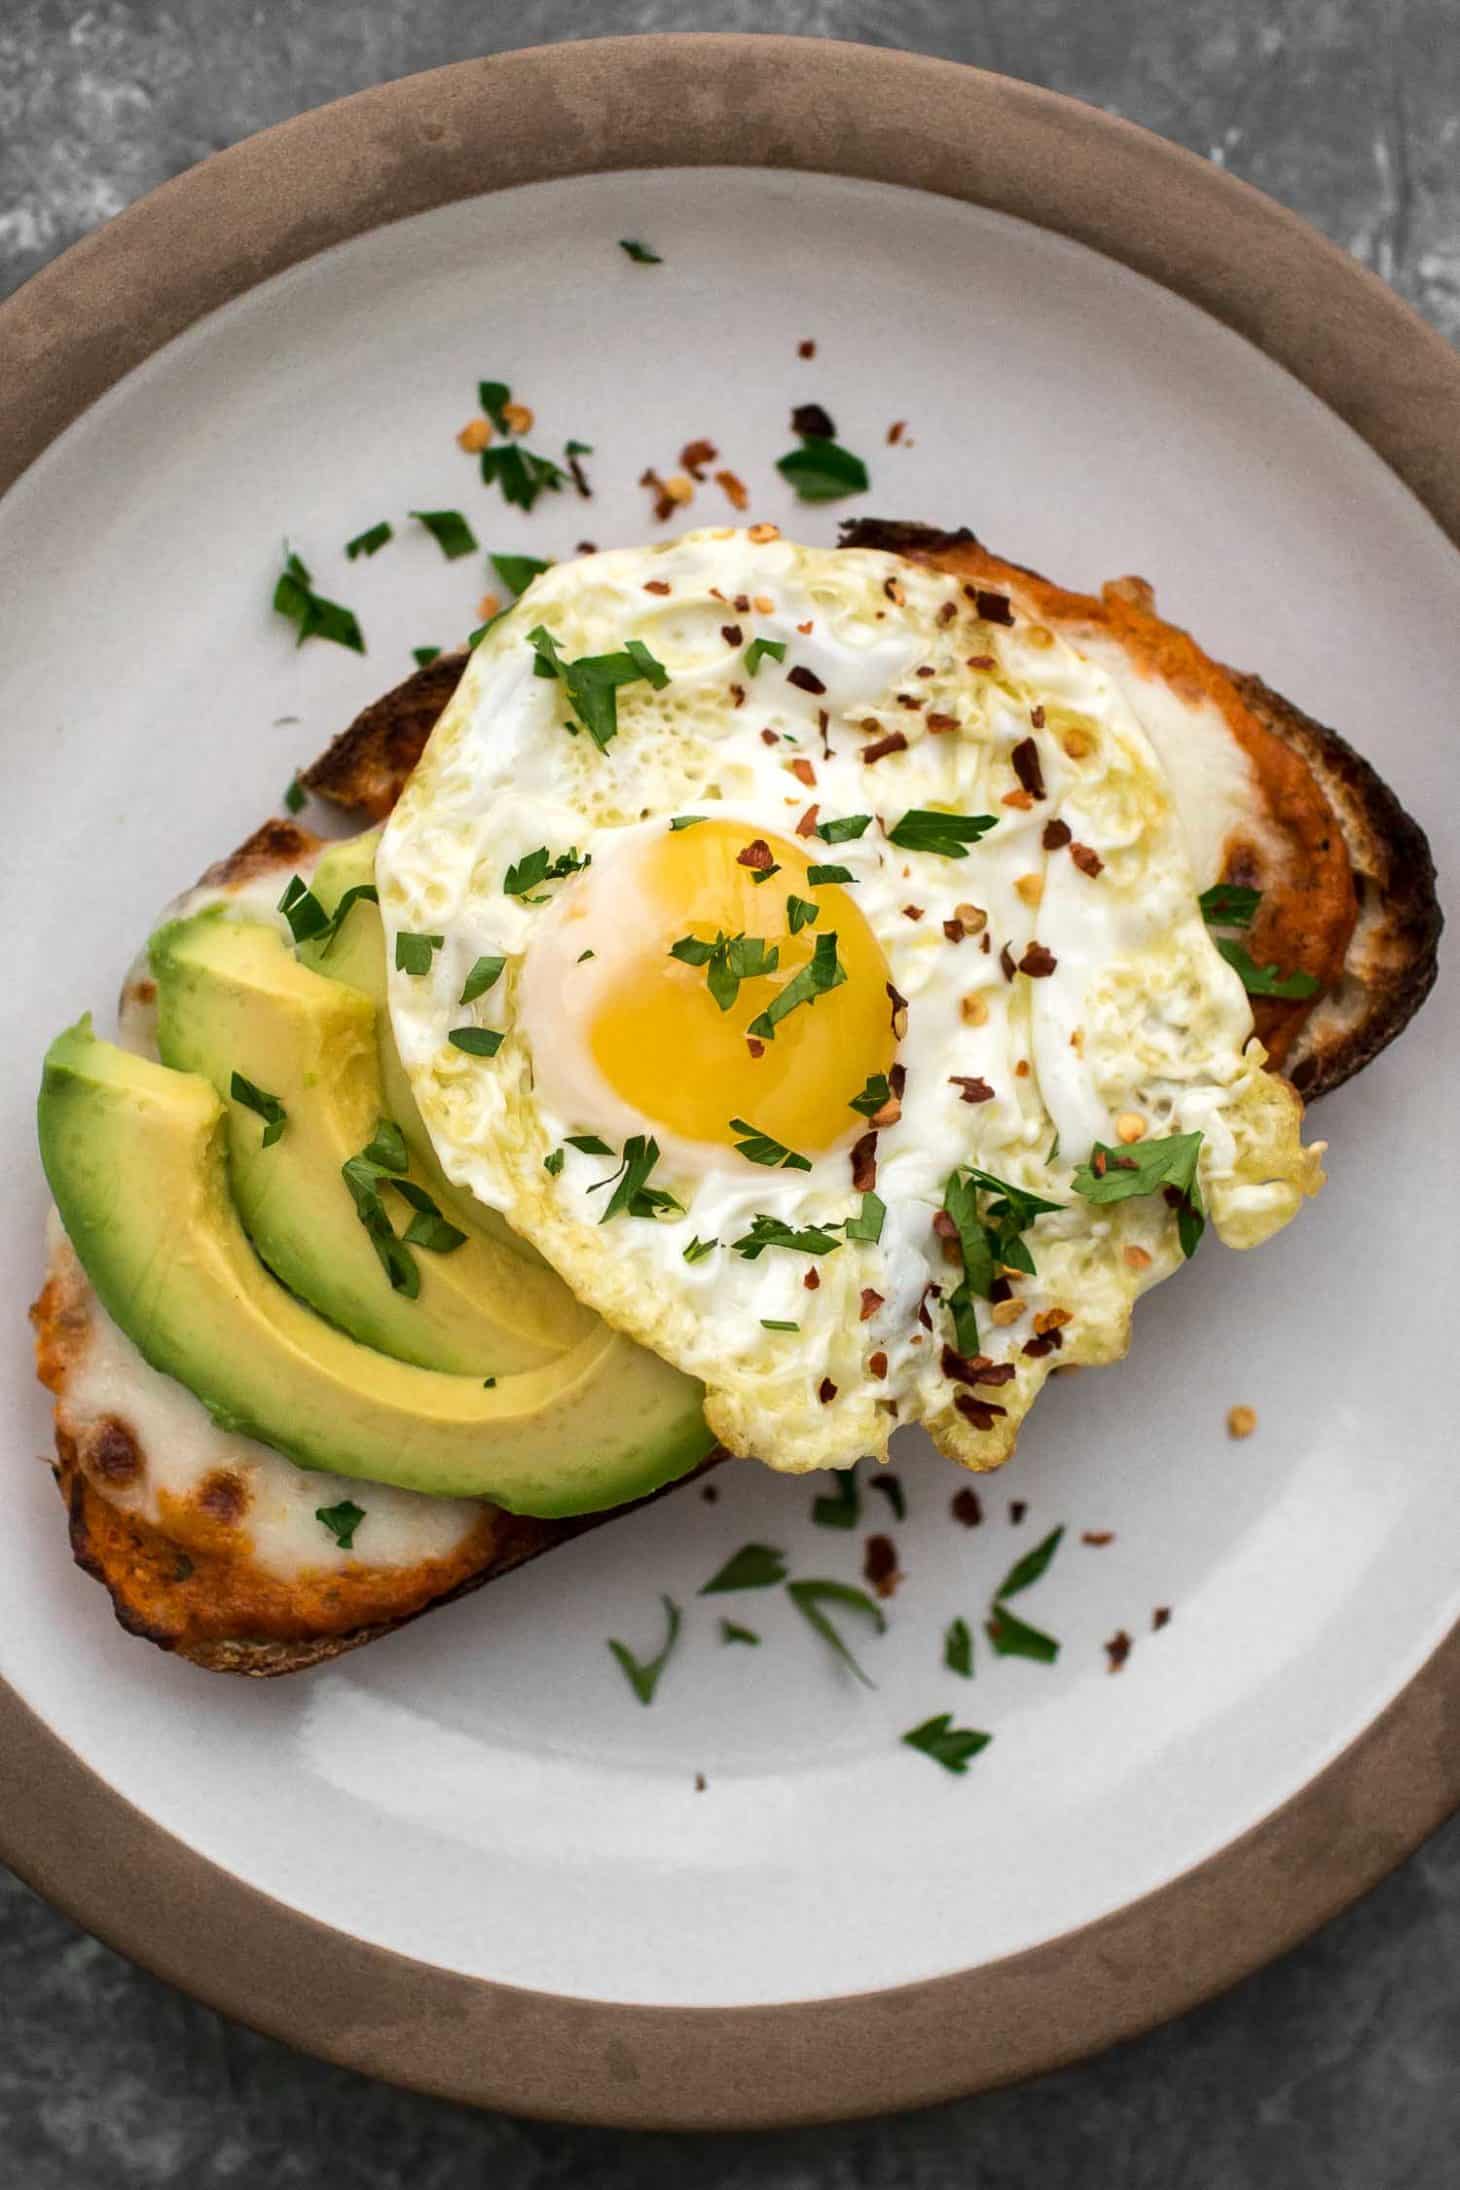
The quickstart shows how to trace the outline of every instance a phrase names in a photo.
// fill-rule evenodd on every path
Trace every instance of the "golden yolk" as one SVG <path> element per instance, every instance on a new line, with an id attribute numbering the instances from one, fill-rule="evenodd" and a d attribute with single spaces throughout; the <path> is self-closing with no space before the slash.
<path id="1" fill-rule="evenodd" d="M 836 849 L 761 838 L 744 823 L 708 820 L 656 839 L 636 868 L 635 942 L 601 997 L 590 1028 L 591 1053 L 605 1079 L 643 1118 L 687 1140 L 732 1145 L 740 1136 L 729 1122 L 739 1117 L 799 1153 L 819 1153 L 867 1125 L 849 1106 L 871 1075 L 887 1071 L 895 1055 L 886 961 L 868 923 L 846 888 L 807 881 L 809 865 L 836 863 Z M 775 972 L 743 980 L 733 1002 L 723 1011 L 710 991 L 707 966 L 691 966 L 670 956 L 672 944 L 688 936 L 713 945 L 719 936 L 759 938 L 780 952 Z M 751 1024 L 812 958 L 817 939 L 832 935 L 846 981 L 787 1012 L 763 1044 L 748 1037 Z M 741 856 L 755 842 L 768 845 L 778 871 L 760 883 Z M 815 922 L 792 934 L 787 902 L 794 894 L 819 908 Z"/>

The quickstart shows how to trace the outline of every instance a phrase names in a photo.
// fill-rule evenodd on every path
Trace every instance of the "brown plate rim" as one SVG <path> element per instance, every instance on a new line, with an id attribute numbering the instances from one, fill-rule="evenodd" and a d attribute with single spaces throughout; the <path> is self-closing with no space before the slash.
<path id="1" fill-rule="evenodd" d="M 1186 298 L 1267 352 L 1354 428 L 1460 546 L 1460 359 L 1384 285 L 1296 217 L 1221 170 L 1145 131 L 1066 97 L 945 61 L 828 41 L 722 34 L 609 38 L 467 61 L 352 96 L 253 137 L 163 186 L 38 274 L 0 309 L 0 493 L 87 407 L 163 344 L 233 297 L 357 233 L 457 199 L 530 181 L 634 167 L 751 165 L 845 174 L 958 198 L 1032 221 L 1105 253 Z M 241 2021 L 351 2068 L 458 2100 L 546 2118 L 660 2129 L 763 2127 L 877 2114 L 989 2089 L 1087 2055 L 1192 2007 L 1282 1952 L 1365 1892 L 1460 1805 L 1460 1624 L 1390 1705 L 1293 1798 L 1199 1865 L 1115 1913 L 1018 1955 L 937 1979 L 825 2001 L 687 2010 L 575 1999 L 464 1977 L 378 1948 L 287 1908 L 193 1852 L 108 1787 L 0 1682 L 0 1855 L 47 1899 L 139 1963 Z"/>

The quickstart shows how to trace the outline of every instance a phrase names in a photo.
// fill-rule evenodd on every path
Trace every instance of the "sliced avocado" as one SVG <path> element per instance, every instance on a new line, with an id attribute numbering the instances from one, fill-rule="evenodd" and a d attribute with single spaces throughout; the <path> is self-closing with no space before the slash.
<path id="1" fill-rule="evenodd" d="M 456 1229 L 466 1237 L 448 1252 L 389 1246 L 396 1283 L 377 1254 L 341 1168 L 369 1144 L 386 1109 L 380 1083 L 374 1008 L 365 994 L 302 967 L 275 926 L 232 918 L 217 906 L 159 929 L 149 945 L 158 1003 L 158 1045 L 164 1065 L 205 1076 L 228 1105 L 230 1183 L 244 1227 L 262 1259 L 289 1288 L 361 1343 L 423 1367 L 478 1376 L 539 1366 L 589 1334 L 595 1318 L 548 1269 L 528 1269 L 465 1215 Z M 282 1131 L 272 1140 L 258 1111 L 231 1097 L 235 1073 L 283 1106 Z M 413 1215 L 404 1199 L 383 1179 L 379 1198 L 397 1235 Z M 407 1181 L 430 1194 L 417 1164 Z"/>
<path id="2" fill-rule="evenodd" d="M 472 1212 L 477 1226 L 488 1231 L 519 1258 L 541 1269 L 548 1266 L 536 1249 L 513 1230 L 499 1212 L 485 1208 L 448 1180 L 437 1159 L 396 1045 L 388 1008 L 385 936 L 378 904 L 357 898 L 335 936 L 299 944 L 300 961 L 319 973 L 362 990 L 376 1006 L 380 1075 L 388 1114 L 399 1124 L 427 1186 L 449 1220 L 460 1227 L 462 1203 Z M 373 883 L 375 856 L 382 832 L 375 830 L 337 844 L 320 859 L 310 886 L 326 912 L 333 914 L 348 889 Z"/>
<path id="3" fill-rule="evenodd" d="M 606 1326 L 551 1364 L 485 1383 L 408 1365 L 359 1345 L 280 1287 L 254 1255 L 228 1193 L 226 1110 L 208 1080 L 161 1066 L 98 1040 L 85 1019 L 54 1041 L 45 1063 L 37 1116 L 42 1160 L 64 1227 L 104 1306 L 152 1365 L 188 1386 L 224 1427 L 258 1438 L 299 1464 L 441 1495 L 479 1496 L 514 1512 L 550 1516 L 602 1510 L 641 1496 L 688 1471 L 711 1449 L 701 1386 Z"/>

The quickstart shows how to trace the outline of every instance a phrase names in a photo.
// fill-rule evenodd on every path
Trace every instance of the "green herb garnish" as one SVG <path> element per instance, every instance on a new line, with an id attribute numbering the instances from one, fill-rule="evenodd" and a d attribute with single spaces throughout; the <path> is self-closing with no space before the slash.
<path id="1" fill-rule="evenodd" d="M 459 1001 L 463 1005 L 471 1003 L 490 990 L 500 977 L 505 967 L 505 957 L 497 955 L 484 955 L 478 957 L 467 977 Z"/>
<path id="2" fill-rule="evenodd" d="M 1033 1259 L 1022 1235 L 1039 1215 L 1057 1211 L 1060 1206 L 983 1171 L 971 1169 L 951 1174 L 945 1186 L 944 1210 L 956 1225 L 965 1275 L 948 1300 L 959 1348 L 966 1355 L 977 1353 L 979 1342 L 974 1296 L 988 1299 L 1001 1266 L 1036 1274 Z M 980 1197 L 992 1197 L 981 1212 Z"/>
<path id="3" fill-rule="evenodd" d="M 723 1593 L 776 1586 L 785 1580 L 787 1571 L 783 1554 L 779 1549 L 760 1543 L 749 1543 L 733 1554 L 700 1590 L 699 1595 Z"/>
<path id="4" fill-rule="evenodd" d="M 811 886 L 852 883 L 856 879 L 852 870 L 843 865 L 835 864 L 811 864 L 807 871 L 807 880 Z"/>
<path id="5" fill-rule="evenodd" d="M 774 1039 L 776 1025 L 800 1005 L 813 1005 L 819 997 L 844 983 L 848 977 L 838 957 L 836 932 L 828 932 L 817 936 L 812 957 L 782 988 L 763 1012 L 750 1023 L 747 1031 L 750 1036 L 765 1040 Z"/>
<path id="6" fill-rule="evenodd" d="M 345 552 L 348 560 L 355 561 L 359 556 L 372 557 L 393 538 L 393 529 L 389 521 L 380 521 L 356 536 L 346 544 Z"/>
<path id="7" fill-rule="evenodd" d="M 467 1235 L 447 1220 L 434 1200 L 425 1190 L 407 1179 L 396 1177 L 389 1182 L 415 1212 L 403 1236 L 405 1242 L 441 1254 L 453 1252 L 465 1243 Z"/>
<path id="8" fill-rule="evenodd" d="M 1208 926 L 1245 928 L 1250 926 L 1263 894 L 1255 888 L 1231 883 L 1219 883 L 1199 894 L 1198 905 Z"/>
<path id="9" fill-rule="evenodd" d="M 399 1126 L 392 1120 L 383 1117 L 378 1120 L 371 1139 L 360 1153 L 364 1160 L 393 1175 L 406 1173 L 409 1166 L 409 1156 L 404 1136 Z"/>
<path id="10" fill-rule="evenodd" d="M 945 1630 L 944 1639 L 943 1662 L 947 1669 L 965 1678 L 973 1678 L 974 1668 L 972 1632 L 966 1620 L 960 1617 L 953 1620 Z"/>
<path id="11" fill-rule="evenodd" d="M 1203 1134 L 1196 1132 L 1111 1148 L 1097 1143 L 1088 1162 L 1078 1167 L 1072 1183 L 1076 1192 L 1096 1206 L 1110 1205 L 1168 1188 L 1179 1196 L 1178 1231 L 1184 1256 L 1191 1259 L 1206 1225 L 1197 1168 Z"/>
<path id="12" fill-rule="evenodd" d="M 1307 999 L 1317 993 L 1323 985 L 1318 978 L 1301 971 L 1281 974 L 1275 964 L 1258 966 L 1241 942 L 1229 937 L 1217 937 L 1216 946 L 1221 956 L 1238 974 L 1249 994 L 1287 1000 Z"/>
<path id="13" fill-rule="evenodd" d="M 466 1054 L 483 1057 L 493 1057 L 500 1048 L 505 1037 L 503 1031 L 472 1026 L 462 1026 L 449 1031 L 447 1038 L 449 1043 Z"/>
<path id="14" fill-rule="evenodd" d="M 560 1175 L 564 1167 L 566 1156 L 565 1148 L 559 1147 L 548 1154 L 543 1161 L 543 1168 L 550 1175 L 555 1177 Z"/>
<path id="15" fill-rule="evenodd" d="M 309 571 L 293 551 L 286 553 L 284 570 L 277 581 L 273 596 L 273 609 L 296 627 L 298 646 L 314 636 L 365 654 L 365 645 L 358 622 L 352 611 L 315 593 Z"/>
<path id="16" fill-rule="evenodd" d="M 798 1322 L 778 1319 L 760 1318 L 761 1327 L 765 1329 L 779 1332 L 798 1333 L 801 1327 Z"/>
<path id="17" fill-rule="evenodd" d="M 479 403 L 482 410 L 491 420 L 497 431 L 504 435 L 510 435 L 512 430 L 506 416 L 506 406 L 512 397 L 509 384 L 488 380 L 480 380 L 478 386 Z"/>
<path id="18" fill-rule="evenodd" d="M 742 980 L 767 976 L 778 969 L 779 949 L 762 938 L 738 934 L 730 936 L 719 930 L 713 943 L 689 935 L 671 945 L 668 955 L 683 963 L 706 970 L 707 988 L 723 1014 L 735 1003 Z"/>
<path id="19" fill-rule="evenodd" d="M 670 822 L 670 833 L 676 833 L 697 826 L 709 817 L 701 815 L 686 815 L 674 817 Z"/>
<path id="20" fill-rule="evenodd" d="M 504 442 L 487 447 L 480 454 L 481 477 L 485 485 L 497 484 L 508 504 L 530 511 L 541 493 L 561 491 L 566 475 L 558 465 L 515 442 Z"/>
<path id="21" fill-rule="evenodd" d="M 869 1075 L 861 1094 L 850 1099 L 849 1107 L 861 1115 L 870 1119 L 891 1100 L 892 1091 L 886 1074 Z"/>
<path id="22" fill-rule="evenodd" d="M 610 1155 L 612 1151 L 609 1145 L 598 1136 L 591 1134 L 571 1135 L 565 1137 L 567 1145 L 582 1153 L 590 1155 Z"/>
<path id="23" fill-rule="evenodd" d="M 551 566 L 546 560 L 526 555 L 501 554 L 491 553 L 488 560 L 499 579 L 515 596 L 523 593 L 534 578 Z"/>
<path id="24" fill-rule="evenodd" d="M 1018 1619 L 1002 1603 L 996 1603 L 985 1625 L 985 1633 L 997 1655 L 1024 1657 L 1041 1663 L 1052 1664 L 1058 1658 L 1060 1647 L 1058 1640 Z"/>
<path id="25" fill-rule="evenodd" d="M 770 657 L 780 664 L 784 662 L 788 642 L 768 640 L 758 637 L 751 642 L 744 655 L 744 664 L 747 676 L 755 677 L 762 660 Z"/>
<path id="26" fill-rule="evenodd" d="M 1065 1531 L 1060 1525 L 1014 1564 L 995 1593 L 997 1603 L 1030 1587 L 1044 1575 L 1053 1559 Z"/>
<path id="27" fill-rule="evenodd" d="M 706 1258 L 719 1244 L 718 1239 L 703 1240 L 695 1236 L 683 1250 L 683 1261 L 692 1265 Z"/>
<path id="28" fill-rule="evenodd" d="M 770 1246 L 814 1256 L 833 1253 L 841 1244 L 832 1231 L 821 1227 L 794 1227 L 773 1216 L 759 1213 L 752 1217 L 750 1231 L 731 1243 L 732 1251 L 749 1261 L 755 1261 Z"/>
<path id="29" fill-rule="evenodd" d="M 810 1171 L 812 1167 L 810 1160 L 786 1147 L 741 1118 L 732 1118 L 729 1122 L 732 1130 L 746 1137 L 736 1143 L 737 1151 L 754 1163 L 770 1168 L 777 1167 Z"/>
<path id="30" fill-rule="evenodd" d="M 580 857 L 575 847 L 553 859 L 545 847 L 539 847 L 508 868 L 503 887 L 505 894 L 521 898 L 527 903 L 536 904 L 547 902 L 546 897 L 529 895 L 543 883 L 557 880 L 587 868 L 591 863 L 591 854 Z"/>
<path id="31" fill-rule="evenodd" d="M 405 1170 L 407 1161 L 403 1139 L 393 1122 L 382 1118 L 364 1149 L 341 1166 L 341 1174 L 352 1197 L 358 1214 L 393 1290 L 412 1300 L 419 1296 L 420 1274 L 408 1246 L 395 1235 L 380 1189 L 389 1176 Z"/>
<path id="32" fill-rule="evenodd" d="M 297 774 L 290 781 L 283 796 L 283 803 L 287 812 L 291 815 L 296 815 L 306 806 L 307 794 Z"/>
<path id="33" fill-rule="evenodd" d="M 790 932 L 793 936 L 809 925 L 813 925 L 819 918 L 821 907 L 814 902 L 792 894 L 787 897 L 786 903 Z"/>
<path id="34" fill-rule="evenodd" d="M 847 1240 L 874 1243 L 880 1242 L 886 1213 L 886 1206 L 874 1190 L 863 1193 L 859 1215 L 845 1219 L 842 1229 Z"/>
<path id="35" fill-rule="evenodd" d="M 888 833 L 888 841 L 902 849 L 933 854 L 953 859 L 961 859 L 967 856 L 968 847 L 997 825 L 998 817 L 990 815 L 963 815 L 923 809 L 910 809 Z"/>
<path id="36" fill-rule="evenodd" d="M 641 641 L 631 640 L 621 652 L 564 660 L 551 633 L 540 624 L 527 637 L 534 649 L 536 673 L 562 680 L 572 710 L 600 750 L 605 750 L 617 733 L 617 691 L 625 685 L 646 680 L 654 690 L 662 689 L 670 681 L 667 670 Z"/>
<path id="37" fill-rule="evenodd" d="M 427 645 L 417 647 L 412 649 L 412 656 L 418 667 L 427 667 L 441 656 L 442 650 L 439 646 Z"/>
<path id="38" fill-rule="evenodd" d="M 817 1525 L 851 1531 L 858 1525 L 861 1511 L 860 1489 L 855 1465 L 849 1469 L 833 1471 L 833 1490 L 814 1498 L 810 1519 Z"/>
<path id="39" fill-rule="evenodd" d="M 792 486 L 799 500 L 814 503 L 824 502 L 867 491 L 870 482 L 865 462 L 832 440 L 818 437 L 805 437 L 800 447 L 779 459 L 776 467 Z"/>
<path id="40" fill-rule="evenodd" d="M 438 510 L 434 511 L 412 510 L 409 514 L 423 525 L 436 541 L 447 560 L 457 560 L 477 551 L 479 543 L 462 513 L 455 510 Z"/>
<path id="41" fill-rule="evenodd" d="M 719 1630 L 722 1644 L 741 1644 L 759 1647 L 762 1639 L 757 1633 L 737 1623 L 722 1618 L 719 1623 Z"/>
<path id="42" fill-rule="evenodd" d="M 833 1580 L 810 1579 L 788 1582 L 787 1592 L 796 1608 L 861 1683 L 869 1687 L 875 1686 L 865 1674 L 824 1608 L 829 1605 L 843 1608 L 869 1621 L 877 1634 L 885 1633 L 886 1621 L 880 1608 L 872 1598 L 859 1588 Z"/>
<path id="43" fill-rule="evenodd" d="M 343 894 L 332 915 L 326 912 L 321 902 L 296 873 L 286 886 L 277 908 L 286 918 L 296 944 L 319 939 L 322 954 L 331 947 L 351 909 L 358 901 L 378 902 L 378 892 L 374 884 L 354 885 Z"/>
<path id="44" fill-rule="evenodd" d="M 654 1657 L 642 1663 L 636 1659 L 626 1645 L 617 1639 L 610 1639 L 607 1645 L 623 1671 L 640 1703 L 646 1706 L 652 1703 L 657 1685 L 679 1635 L 681 1622 L 680 1609 L 666 1594 L 660 1598 L 666 1614 L 666 1636 L 662 1647 Z"/>
<path id="45" fill-rule="evenodd" d="M 829 844 L 859 839 L 870 825 L 872 816 L 863 814 L 833 819 L 818 823 L 815 834 Z"/>
<path id="46" fill-rule="evenodd" d="M 633 239 L 620 239 L 619 247 L 634 263 L 642 265 L 656 265 L 662 263 L 661 257 L 641 241 Z"/>
<path id="47" fill-rule="evenodd" d="M 652 1220 L 663 1212 L 679 1212 L 681 1206 L 675 1197 L 665 1190 L 649 1187 L 647 1182 L 659 1159 L 660 1151 L 656 1140 L 633 1135 L 626 1141 L 619 1169 L 587 1190 L 594 1193 L 616 1181 L 615 1189 L 599 1222 L 606 1223 L 621 1213 Z"/>
<path id="48" fill-rule="evenodd" d="M 257 1114 L 264 1122 L 261 1146 L 266 1148 L 275 1144 L 281 1138 L 287 1119 L 287 1113 L 281 1099 L 261 1089 L 235 1070 L 231 1075 L 230 1092 L 233 1099 Z"/>
<path id="49" fill-rule="evenodd" d="M 332 1506 L 315 1509 L 315 1517 L 334 1537 L 339 1547 L 344 1550 L 352 1550 L 356 1530 L 366 1516 L 365 1510 L 353 1501 L 346 1499 Z"/>
<path id="50" fill-rule="evenodd" d="M 961 1776 L 966 1772 L 969 1761 L 989 1745 L 993 1737 L 986 1732 L 954 1726 L 951 1713 L 942 1713 L 924 1722 L 901 1737 L 903 1743 L 930 1757 L 952 1773 Z"/>
<path id="51" fill-rule="evenodd" d="M 420 934 L 398 931 L 395 945 L 395 969 L 417 977 L 428 974 L 432 967 L 434 952 L 444 946 L 444 936 Z"/>

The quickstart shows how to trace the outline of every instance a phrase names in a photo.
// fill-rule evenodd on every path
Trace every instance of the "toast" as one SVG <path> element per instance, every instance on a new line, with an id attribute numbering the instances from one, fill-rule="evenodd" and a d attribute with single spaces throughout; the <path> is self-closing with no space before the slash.
<path id="1" fill-rule="evenodd" d="M 1156 613 L 1150 588 L 1140 579 L 1117 579 L 1097 597 L 1072 594 L 989 554 L 972 534 L 869 519 L 844 527 L 843 545 L 888 550 L 1009 593 L 1024 610 L 1094 646 L 1117 647 L 1133 673 L 1162 680 L 1192 705 L 1216 710 L 1250 758 L 1261 795 L 1246 825 L 1223 844 L 1218 879 L 1261 888 L 1264 901 L 1250 939 L 1257 959 L 1312 973 L 1322 986 L 1313 1001 L 1255 998 L 1259 1035 L 1309 1101 L 1342 1084 L 1399 1035 L 1433 986 L 1441 921 L 1427 839 L 1374 770 L 1334 731 L 1315 722 L 1253 675 L 1223 669 Z M 186 1527 L 124 1509 L 117 1487 L 147 1461 L 126 1424 L 82 1409 L 70 1398 L 101 1310 L 62 1238 L 35 1308 L 38 1372 L 56 1396 L 56 1479 L 69 1515 L 73 1556 L 108 1592 L 123 1627 L 208 1669 L 266 1678 L 310 1667 L 375 1639 L 632 1507 L 566 1520 L 519 1519 L 485 1505 L 451 1554 L 384 1571 L 355 1559 L 329 1577 L 282 1583 L 262 1573 L 235 1515 L 190 1511 Z M 441 656 L 368 707 L 300 778 L 310 792 L 373 823 L 389 815 L 468 659 L 462 652 Z M 203 879 L 224 892 L 285 878 L 316 855 L 321 841 L 289 820 L 272 820 Z"/>

